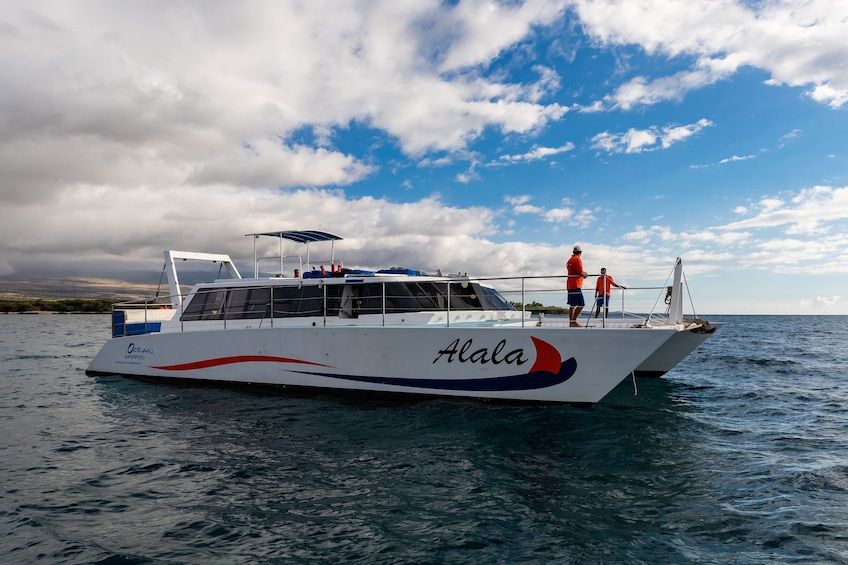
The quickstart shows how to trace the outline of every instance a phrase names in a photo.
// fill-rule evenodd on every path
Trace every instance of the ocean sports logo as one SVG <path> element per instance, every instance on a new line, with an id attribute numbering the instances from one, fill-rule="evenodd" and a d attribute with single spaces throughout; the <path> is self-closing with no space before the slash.
<path id="1" fill-rule="evenodd" d="M 424 389 L 480 392 L 530 390 L 550 387 L 566 381 L 573 376 L 577 368 L 577 361 L 572 357 L 563 362 L 557 349 L 547 342 L 531 336 L 536 353 L 536 360 L 528 373 L 507 376 L 460 379 L 428 379 L 380 376 L 349 375 L 308 371 L 295 371 L 301 373 L 351 381 Z M 490 363 L 496 364 L 503 363 L 521 365 L 527 362 L 523 348 L 514 349 L 502 355 L 507 343 L 503 339 L 490 351 L 486 348 L 475 348 L 469 338 L 460 348 L 460 340 L 456 340 L 447 347 L 439 351 L 434 361 L 483 364 Z M 167 371 L 186 371 L 249 362 L 270 362 L 305 365 L 331 368 L 327 365 L 290 358 L 259 355 L 245 355 L 219 358 L 174 365 L 150 367 Z"/>

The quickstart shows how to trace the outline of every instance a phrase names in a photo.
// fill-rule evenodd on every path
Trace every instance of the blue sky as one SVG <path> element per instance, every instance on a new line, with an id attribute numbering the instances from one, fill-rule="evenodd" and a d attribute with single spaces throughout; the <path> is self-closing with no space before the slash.
<path id="1" fill-rule="evenodd" d="M 131 273 L 160 270 L 163 248 L 230 253 L 248 271 L 253 244 L 243 234 L 270 230 L 321 228 L 345 237 L 336 249 L 348 266 L 377 267 L 387 264 L 489 275 L 561 273 L 574 243 L 581 243 L 589 272 L 605 267 L 624 283 L 663 282 L 675 257 L 681 256 L 700 313 L 848 314 L 848 25 L 848 3 L 831 1 L 630 0 L 419 2 L 367 1 L 211 3 L 197 0 L 125 4 L 103 1 L 3 2 L 0 13 L 0 275 L 8 279 L 42 273 L 121 279 Z"/>

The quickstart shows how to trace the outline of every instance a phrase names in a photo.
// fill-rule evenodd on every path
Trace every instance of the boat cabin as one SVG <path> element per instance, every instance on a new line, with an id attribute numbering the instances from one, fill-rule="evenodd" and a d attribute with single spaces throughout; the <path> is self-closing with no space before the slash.
<path id="1" fill-rule="evenodd" d="M 364 325 L 393 323 L 416 324 L 521 320 L 526 314 L 519 312 L 491 285 L 464 277 L 443 277 L 401 267 L 372 271 L 348 269 L 336 262 L 333 249 L 328 258 L 317 260 L 310 256 L 309 243 L 334 242 L 343 238 L 327 232 L 309 230 L 269 232 L 247 235 L 254 238 L 254 278 L 243 278 L 228 255 L 168 250 L 165 254 L 170 296 L 163 311 L 146 302 L 143 310 L 128 309 L 123 304 L 113 312 L 113 335 L 133 335 L 138 333 L 178 331 L 194 328 L 201 329 L 220 324 L 246 328 L 285 325 Z M 226 273 L 227 277 L 196 285 L 186 294 L 182 294 L 176 267 L 178 263 L 191 260 L 218 264 L 218 277 Z M 281 242 L 278 256 L 258 257 L 255 240 L 262 236 L 278 237 Z M 299 254 L 286 254 L 282 244 L 283 240 L 306 245 L 306 258 Z M 268 265 L 270 260 L 274 268 L 269 274 L 260 272 L 260 264 Z M 302 274 L 302 278 L 287 277 L 282 274 L 296 269 Z"/>
<path id="2" fill-rule="evenodd" d="M 379 315 L 420 312 L 457 311 L 515 311 L 514 307 L 493 288 L 474 281 L 453 281 L 436 277 L 428 281 L 426 276 L 409 277 L 409 280 L 398 280 L 401 276 L 374 275 L 368 277 L 317 279 L 270 279 L 259 285 L 256 280 L 242 280 L 229 283 L 220 282 L 198 285 L 186 298 L 186 305 L 180 316 L 181 321 L 260 319 L 269 318 L 336 317 L 352 319 L 365 315 Z"/>

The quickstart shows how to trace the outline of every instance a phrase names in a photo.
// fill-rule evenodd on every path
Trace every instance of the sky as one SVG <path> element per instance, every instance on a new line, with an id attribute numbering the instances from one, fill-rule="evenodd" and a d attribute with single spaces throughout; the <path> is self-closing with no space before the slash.
<path id="1" fill-rule="evenodd" d="M 334 251 L 346 266 L 369 268 L 400 265 L 427 271 L 464 272 L 481 276 L 563 274 L 573 245 L 582 245 L 585 270 L 597 274 L 603 266 L 622 284 L 662 283 L 679 256 L 699 314 L 848 314 L 848 3 L 843 0 L 700 0 L 246 1 L 174 0 L 146 2 L 7 0 L 0 7 L 0 276 L 11 280 L 40 274 L 128 279 L 161 273 L 163 249 L 229 253 L 243 272 L 252 272 L 253 240 L 244 234 L 289 229 L 322 229 L 342 236 Z M 259 253 L 277 250 L 277 242 L 263 237 Z"/>

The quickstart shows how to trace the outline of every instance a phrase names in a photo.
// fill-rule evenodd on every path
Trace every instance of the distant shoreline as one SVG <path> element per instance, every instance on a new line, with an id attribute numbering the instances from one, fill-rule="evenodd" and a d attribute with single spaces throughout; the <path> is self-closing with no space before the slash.
<path id="1" fill-rule="evenodd" d="M 114 299 L 93 299 L 74 298 L 52 300 L 42 299 L 20 300 L 0 300 L 0 312 L 12 314 L 55 314 L 78 313 L 108 313 L 112 311 L 113 304 L 118 302 Z"/>
<path id="2" fill-rule="evenodd" d="M 63 315 L 80 314 L 87 315 L 100 314 L 102 315 L 111 313 L 108 311 L 34 311 L 10 312 L 0 311 L 0 315 Z"/>

